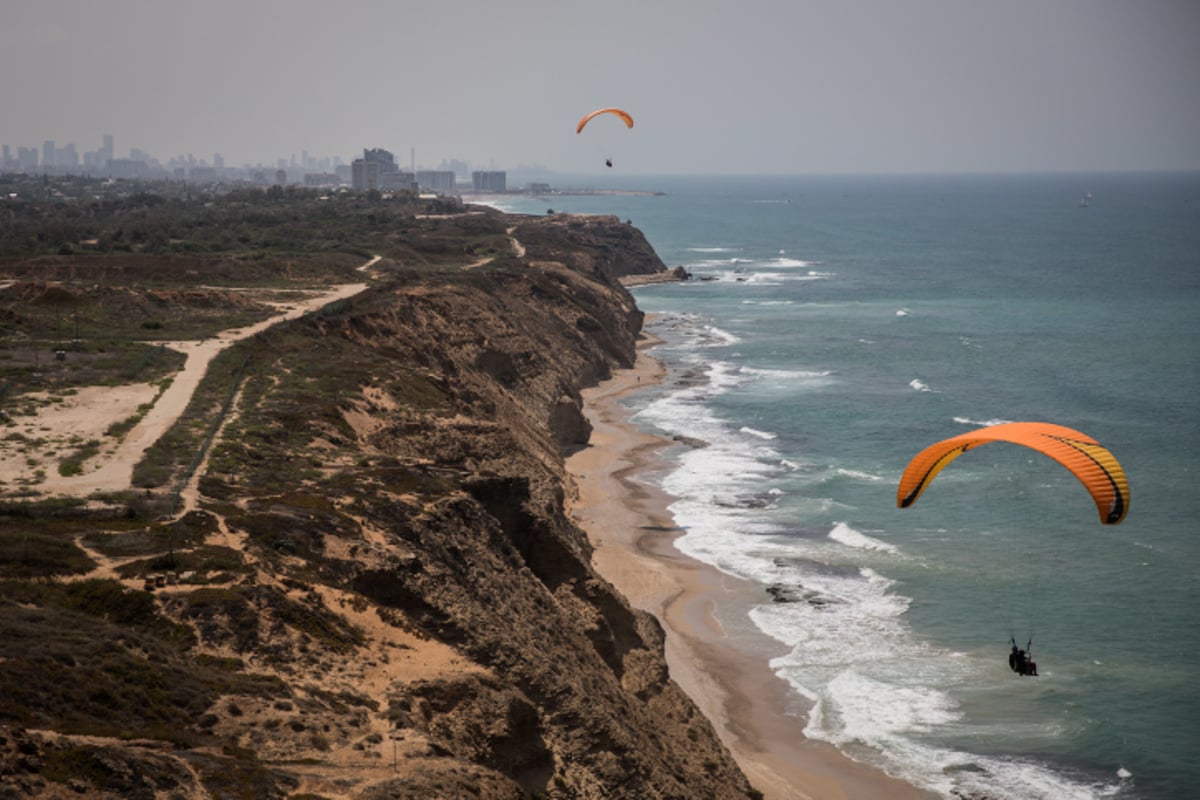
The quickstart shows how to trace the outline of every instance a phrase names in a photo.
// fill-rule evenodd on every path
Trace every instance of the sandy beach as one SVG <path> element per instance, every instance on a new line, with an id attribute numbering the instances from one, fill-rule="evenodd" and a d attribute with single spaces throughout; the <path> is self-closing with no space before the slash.
<path id="1" fill-rule="evenodd" d="M 667 657 L 673 679 L 690 695 L 708 717 L 753 785 L 769 800 L 831 800 L 887 798 L 926 798 L 934 796 L 849 759 L 830 745 L 806 739 L 802 734 L 808 703 L 769 669 L 768 658 L 781 653 L 778 645 L 745 622 L 721 616 L 723 611 L 743 609 L 765 599 L 760 589 L 680 553 L 672 544 L 679 533 L 668 509 L 671 498 L 637 477 L 662 465 L 661 451 L 675 442 L 643 432 L 630 423 L 622 398 L 663 380 L 664 368 L 646 352 L 658 342 L 643 335 L 635 366 L 584 392 L 585 412 L 594 429 L 588 447 L 572 455 L 566 463 L 578 487 L 571 513 L 595 545 L 594 566 L 636 607 L 654 614 L 667 630 Z"/>

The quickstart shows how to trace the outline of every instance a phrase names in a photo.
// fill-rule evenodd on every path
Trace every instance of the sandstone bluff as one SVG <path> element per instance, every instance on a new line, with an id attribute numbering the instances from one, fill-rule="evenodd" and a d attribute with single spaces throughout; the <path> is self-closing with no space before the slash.
<path id="1" fill-rule="evenodd" d="M 631 607 L 591 567 L 589 542 L 565 511 L 572 488 L 562 455 L 589 438 L 579 391 L 632 362 L 642 316 L 619 279 L 665 269 L 638 229 L 612 218 L 522 217 L 450 208 L 442 220 L 406 214 L 362 293 L 240 341 L 215 359 L 186 413 L 134 474 L 134 490 L 77 504 L 39 497 L 36 480 L 6 485 L 0 525 L 0 796 L 9 797 L 190 798 L 743 798 L 757 796 L 696 707 L 668 677 L 659 623 Z M 20 325 L 22 304 L 52 293 L 76 313 L 119 294 L 121 314 L 165 319 L 170 302 L 240 314 L 245 297 L 226 288 L 200 289 L 229 258 L 187 260 L 192 294 L 124 280 L 138 262 L 136 246 L 128 257 L 63 255 L 5 260 L 6 318 Z M 189 511 L 164 499 L 191 477 L 199 492 Z M 179 358 L 162 361 L 165 376 L 179 367 Z"/>

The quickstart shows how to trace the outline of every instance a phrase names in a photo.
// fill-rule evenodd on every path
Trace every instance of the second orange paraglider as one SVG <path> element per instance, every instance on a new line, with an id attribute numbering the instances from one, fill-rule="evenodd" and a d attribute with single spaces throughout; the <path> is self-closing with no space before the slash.
<path id="1" fill-rule="evenodd" d="M 1040 422 L 1013 422 L 983 428 L 946 439 L 925 448 L 912 459 L 903 472 L 897 491 L 897 506 L 905 508 L 913 504 L 941 470 L 961 454 L 981 444 L 1004 441 L 1029 447 L 1057 461 L 1073 473 L 1088 490 L 1099 512 L 1101 521 L 1106 524 L 1118 524 L 1129 510 L 1129 487 L 1124 471 L 1114 456 L 1094 439 L 1078 431 L 1062 426 Z"/>
<path id="2" fill-rule="evenodd" d="M 603 114 L 613 114 L 620 118 L 625 124 L 627 128 L 631 128 L 635 125 L 632 116 L 625 111 L 619 108 L 610 107 L 596 110 L 584 115 L 579 121 L 577 125 L 577 134 L 582 132 L 585 126 L 594 118 Z"/>

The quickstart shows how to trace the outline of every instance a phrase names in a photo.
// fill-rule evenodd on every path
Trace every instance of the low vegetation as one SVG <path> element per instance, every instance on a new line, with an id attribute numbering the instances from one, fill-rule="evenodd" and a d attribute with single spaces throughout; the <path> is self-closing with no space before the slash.
<path id="1" fill-rule="evenodd" d="M 640 316 L 615 272 L 660 266 L 640 235 L 621 223 L 518 219 L 444 200 L 278 189 L 188 196 L 195 190 L 0 178 L 0 415 L 19 420 L 94 386 L 146 383 L 162 389 L 183 364 L 181 343 L 265 319 L 298 292 L 353 282 L 371 284 L 363 293 L 236 343 L 215 357 L 181 418 L 145 454 L 127 491 L 80 500 L 44 497 L 37 489 L 47 470 L 86 471 L 90 456 L 130 432 L 147 405 L 95 438 L 37 430 L 4 438 L 29 471 L 0 491 L 0 793 L 5 796 L 337 798 L 406 797 L 754 797 L 707 721 L 669 679 L 658 625 L 630 607 L 591 571 L 589 544 L 565 513 L 561 448 L 587 439 L 578 390 L 632 359 Z M 185 514 L 180 489 L 198 475 L 199 498 Z M 506 231 L 516 225 L 528 255 L 519 259 Z"/>

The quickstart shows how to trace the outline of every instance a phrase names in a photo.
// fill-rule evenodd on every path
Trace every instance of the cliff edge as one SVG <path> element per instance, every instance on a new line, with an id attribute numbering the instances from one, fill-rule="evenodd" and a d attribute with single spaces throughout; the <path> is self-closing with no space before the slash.
<path id="1" fill-rule="evenodd" d="M 561 454 L 589 439 L 579 391 L 632 362 L 643 316 L 619 279 L 665 269 L 639 230 L 607 217 L 523 217 L 473 212 L 472 249 L 446 244 L 446 221 L 411 220 L 363 293 L 244 340 L 215 358 L 187 413 L 151 452 L 135 492 L 97 507 L 11 501 L 0 516 L 0 788 L 6 796 L 192 798 L 742 798 L 756 796 L 705 718 L 667 675 L 661 629 L 654 618 L 634 609 L 592 570 L 589 542 L 563 509 L 570 486 Z M 200 491 L 194 509 L 175 517 L 148 500 L 191 478 Z M 422 256 L 448 246 L 475 259 L 455 265 Z"/>

